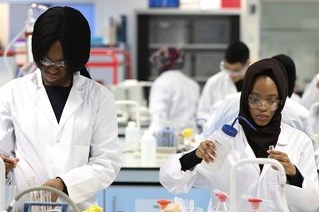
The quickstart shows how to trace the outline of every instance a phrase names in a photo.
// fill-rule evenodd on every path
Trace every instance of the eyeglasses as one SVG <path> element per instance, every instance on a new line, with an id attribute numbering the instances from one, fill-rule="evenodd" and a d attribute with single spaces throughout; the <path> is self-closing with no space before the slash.
<path id="1" fill-rule="evenodd" d="M 225 67 L 225 63 L 226 62 L 222 61 L 220 63 L 220 70 L 223 71 L 224 71 L 229 74 L 233 76 L 244 76 L 247 70 L 247 65 L 245 65 L 242 69 L 234 71 L 235 70 L 230 70 L 226 68 Z"/>
<path id="2" fill-rule="evenodd" d="M 278 99 L 270 99 L 264 100 L 252 94 L 251 93 L 248 97 L 248 103 L 251 108 L 257 108 L 262 106 L 262 105 L 266 107 L 269 110 L 275 110 L 282 104 L 282 100 Z"/>
<path id="3" fill-rule="evenodd" d="M 50 66 L 53 66 L 64 69 L 66 66 L 65 61 L 61 60 L 63 61 L 60 61 L 54 62 L 49 59 L 44 57 L 43 60 L 42 60 L 39 62 L 47 68 Z"/>

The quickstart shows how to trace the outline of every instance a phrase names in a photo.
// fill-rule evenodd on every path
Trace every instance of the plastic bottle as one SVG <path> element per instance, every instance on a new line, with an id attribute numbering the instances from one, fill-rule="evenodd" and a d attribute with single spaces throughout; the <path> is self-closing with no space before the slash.
<path id="1" fill-rule="evenodd" d="M 141 165 L 144 166 L 149 166 L 151 167 L 156 165 L 156 139 L 153 135 L 153 134 L 150 130 L 146 130 L 143 135 L 140 141 L 141 145 Z"/>
<path id="2" fill-rule="evenodd" d="M 227 155 L 231 149 L 233 140 L 234 138 L 237 134 L 237 130 L 232 126 L 228 125 L 224 125 L 222 129 L 223 130 L 220 130 L 214 131 L 212 135 L 208 137 L 208 140 L 211 140 L 215 142 L 216 150 L 216 155 L 213 162 L 207 163 L 203 160 L 202 161 L 200 165 L 198 165 L 198 169 L 200 173 L 209 178 L 210 178 L 215 174 L 216 174 L 223 164 L 224 161 Z"/>
<path id="3" fill-rule="evenodd" d="M 232 125 L 228 125 L 226 124 L 223 126 L 221 130 L 214 131 L 212 135 L 206 139 L 211 140 L 215 142 L 216 150 L 216 154 L 213 162 L 207 163 L 203 160 L 202 160 L 201 164 L 198 165 L 198 171 L 205 176 L 210 179 L 212 177 L 219 171 L 232 147 L 232 143 L 237 134 L 237 130 L 233 127 L 237 119 L 239 118 L 246 122 L 246 123 L 255 130 L 257 129 L 254 126 L 250 124 L 248 120 L 243 117 L 239 116 L 233 121 Z"/>
<path id="4" fill-rule="evenodd" d="M 193 135 L 193 130 L 190 128 L 185 128 L 181 133 L 184 139 L 183 141 L 184 145 L 188 146 L 190 145 L 192 141 L 191 142 Z"/>
<path id="5" fill-rule="evenodd" d="M 125 129 L 125 148 L 126 150 L 130 150 L 137 151 L 139 146 L 139 143 L 138 143 L 141 136 L 140 133 L 140 129 L 137 127 L 135 122 L 128 122 L 128 124 L 126 128 Z"/>
<path id="6" fill-rule="evenodd" d="M 216 191 L 215 194 L 217 198 L 217 203 L 216 205 L 213 209 L 214 212 L 226 211 L 230 212 L 230 210 L 227 204 L 226 203 L 226 202 L 228 195 L 225 193 L 221 191 Z"/>

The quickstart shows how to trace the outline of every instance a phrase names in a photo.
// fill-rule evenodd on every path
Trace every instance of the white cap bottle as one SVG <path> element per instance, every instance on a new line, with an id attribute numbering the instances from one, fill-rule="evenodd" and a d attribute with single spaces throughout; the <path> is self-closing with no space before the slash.
<path id="1" fill-rule="evenodd" d="M 136 125 L 136 123 L 132 121 L 133 122 L 128 122 L 128 126 L 125 129 L 125 149 L 128 150 L 137 151 L 139 147 L 139 143 L 138 143 L 141 136 L 140 134 L 140 130 Z"/>
<path id="2" fill-rule="evenodd" d="M 144 166 L 154 167 L 156 164 L 156 139 L 153 135 L 152 131 L 148 130 L 146 130 L 143 135 L 140 141 L 141 147 L 141 165 Z"/>

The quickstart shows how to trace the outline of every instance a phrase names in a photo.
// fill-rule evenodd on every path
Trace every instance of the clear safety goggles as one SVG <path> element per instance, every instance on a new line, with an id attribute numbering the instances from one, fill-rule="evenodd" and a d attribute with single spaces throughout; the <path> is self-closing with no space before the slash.
<path id="1" fill-rule="evenodd" d="M 47 68 L 51 66 L 53 66 L 64 69 L 66 66 L 66 62 L 62 60 L 63 61 L 60 61 L 54 62 L 49 59 L 44 57 L 43 60 L 40 61 L 41 64 Z"/>
<path id="2" fill-rule="evenodd" d="M 234 71 L 235 70 L 230 70 L 226 68 L 225 67 L 225 63 L 226 62 L 222 61 L 220 63 L 220 70 L 223 71 L 224 71 L 232 76 L 239 76 L 243 77 L 245 74 L 247 70 L 248 66 L 249 65 L 245 65 L 242 69 Z"/>
<path id="3" fill-rule="evenodd" d="M 266 107 L 267 109 L 272 111 L 277 109 L 281 104 L 282 102 L 282 100 L 278 99 L 269 99 L 265 100 L 258 97 L 256 95 L 250 94 L 248 97 L 248 103 L 251 108 L 260 108 L 262 106 Z"/>

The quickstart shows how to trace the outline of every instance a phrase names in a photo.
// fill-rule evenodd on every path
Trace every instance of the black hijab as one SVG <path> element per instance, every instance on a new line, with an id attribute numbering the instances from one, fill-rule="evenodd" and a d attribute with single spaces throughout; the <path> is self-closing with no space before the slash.
<path id="1" fill-rule="evenodd" d="M 246 123 L 240 120 L 239 122 L 242 126 L 246 135 L 249 144 L 252 148 L 257 158 L 265 158 L 268 156 L 267 151 L 270 145 L 276 146 L 279 135 L 281 131 L 280 127 L 281 123 L 281 112 L 284 106 L 288 93 L 288 85 L 286 73 L 284 68 L 277 60 L 273 59 L 263 59 L 251 65 L 248 69 L 245 75 L 243 85 L 240 102 L 240 108 L 239 115 L 243 116 L 249 120 L 257 129 L 257 131 L 255 131 L 249 127 Z M 275 82 L 281 103 L 270 122 L 265 126 L 258 126 L 254 121 L 249 112 L 248 96 L 251 92 L 253 88 L 254 84 L 256 80 L 259 76 L 268 76 Z"/>

